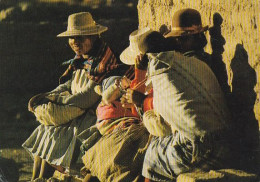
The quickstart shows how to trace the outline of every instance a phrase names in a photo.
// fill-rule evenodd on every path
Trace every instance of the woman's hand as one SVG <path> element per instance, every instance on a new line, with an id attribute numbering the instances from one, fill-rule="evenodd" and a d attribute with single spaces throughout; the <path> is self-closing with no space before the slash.
<path id="1" fill-rule="evenodd" d="M 34 107 L 38 105 L 40 101 L 41 102 L 44 98 L 45 100 L 45 96 L 49 95 L 46 93 L 41 93 L 39 94 L 34 96 L 29 100 L 28 105 L 28 110 L 32 112 L 34 112 Z"/>
<path id="2" fill-rule="evenodd" d="M 142 61 L 143 55 L 144 54 L 140 54 L 136 56 L 135 60 L 135 64 L 137 68 L 138 68 Z"/>
<path id="3" fill-rule="evenodd" d="M 128 98 L 127 100 L 125 93 L 120 99 L 121 103 L 123 108 L 130 108 L 135 105 L 133 105 L 133 104 L 128 102 Z"/>
<path id="4" fill-rule="evenodd" d="M 146 55 L 140 54 L 135 58 L 135 67 L 138 69 L 145 70 L 147 67 L 148 63 L 148 59 Z"/>
<path id="5" fill-rule="evenodd" d="M 140 92 L 137 91 L 132 89 L 127 89 L 126 93 L 123 97 L 122 95 L 121 102 L 122 104 L 122 100 L 127 103 L 131 104 L 135 104 L 137 106 L 141 106 L 145 97 L 145 95 Z"/>

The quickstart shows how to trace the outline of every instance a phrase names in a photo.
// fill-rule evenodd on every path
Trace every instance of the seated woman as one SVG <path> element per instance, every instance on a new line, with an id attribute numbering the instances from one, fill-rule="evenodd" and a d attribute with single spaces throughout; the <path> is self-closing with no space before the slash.
<path id="1" fill-rule="evenodd" d="M 149 64 L 147 71 L 152 84 L 153 92 L 153 102 L 154 110 L 159 115 L 158 119 L 163 118 L 170 126 L 173 132 L 166 136 L 158 135 L 153 137 L 145 155 L 142 174 L 146 179 L 146 181 L 175 181 L 177 176 L 182 173 L 191 171 L 195 169 L 208 170 L 222 168 L 228 168 L 232 163 L 232 159 L 236 153 L 232 129 L 234 129 L 233 123 L 231 122 L 230 115 L 223 93 L 216 77 L 210 68 L 207 62 L 203 62 L 199 57 L 190 53 L 203 49 L 203 45 L 205 41 L 199 42 L 201 35 L 207 28 L 202 26 L 199 12 L 192 9 L 183 9 L 175 13 L 173 17 L 173 25 L 172 30 L 166 37 L 173 37 L 175 44 L 180 46 L 176 49 L 182 53 L 172 51 L 162 52 L 158 54 L 148 54 Z"/>
<path id="2" fill-rule="evenodd" d="M 146 150 L 149 134 L 141 121 L 142 119 L 142 110 L 145 111 L 152 109 L 151 96 L 148 96 L 144 99 L 143 94 L 138 94 L 140 95 L 134 98 L 130 98 L 125 93 L 125 84 L 120 85 L 120 84 L 116 79 L 110 78 L 108 80 L 104 80 L 102 96 L 106 94 L 106 89 L 109 90 L 114 87 L 115 92 L 120 94 L 107 94 L 116 99 L 115 101 L 106 97 L 103 98 L 97 110 L 97 118 L 99 119 L 96 126 L 101 134 L 102 134 L 100 138 L 95 144 L 91 145 L 87 142 L 83 141 L 84 155 L 82 158 L 86 168 L 91 172 L 91 175 L 95 176 L 101 181 L 133 181 L 138 179 L 142 179 L 141 170 L 142 170 L 144 155 Z M 140 39 L 145 40 L 141 46 L 144 47 L 143 52 L 127 52 L 127 60 L 121 53 L 121 61 L 127 64 L 135 64 L 135 79 L 131 82 L 130 87 L 138 92 L 138 93 L 145 93 L 145 78 L 147 61 L 141 62 L 138 55 L 148 52 L 159 52 L 165 50 L 165 38 L 159 33 L 148 28 L 137 30 L 130 34 L 130 46 L 140 46 Z M 138 100 L 140 99 L 145 101 L 142 106 L 137 103 L 128 105 L 126 102 L 130 99 Z M 88 137 L 85 141 L 92 141 Z M 117 99 L 121 97 L 121 103 Z M 106 108 L 101 112 L 103 107 Z M 128 48 L 132 50 L 136 49 Z"/>
<path id="3" fill-rule="evenodd" d="M 101 39 L 99 35 L 107 30 L 107 27 L 97 24 L 92 18 L 91 14 L 87 12 L 83 12 L 73 14 L 68 17 L 68 27 L 66 31 L 58 35 L 58 37 L 67 37 L 71 48 L 76 54 L 75 58 L 67 62 L 69 66 L 65 73 L 61 77 L 60 81 L 65 83 L 60 84 L 57 88 L 50 92 L 34 96 L 29 102 L 28 107 L 34 114 L 42 104 L 52 105 L 56 104 L 55 108 L 61 106 L 80 108 L 83 112 L 79 117 L 73 118 L 66 123 L 52 123 L 47 121 L 36 128 L 29 138 L 21 145 L 31 154 L 34 159 L 34 163 L 32 179 L 39 178 L 48 178 L 53 175 L 54 169 L 58 168 L 61 172 L 68 171 L 73 163 L 77 158 L 80 151 L 79 149 L 80 145 L 77 141 L 76 136 L 84 130 L 95 124 L 96 120 L 96 116 L 92 109 L 95 109 L 100 97 L 93 88 L 105 78 L 116 73 L 118 74 L 126 69 L 115 70 L 121 65 L 107 44 Z M 63 94 L 65 92 L 68 94 Z"/>
<path id="4" fill-rule="evenodd" d="M 104 80 L 102 86 L 102 92 L 96 91 L 102 94 L 102 100 L 98 106 L 96 111 L 97 113 L 97 122 L 95 126 L 90 128 L 82 133 L 78 137 L 83 143 L 81 147 L 85 154 L 82 159 L 86 169 L 90 171 L 92 176 L 96 176 L 101 181 L 132 181 L 136 178 L 140 178 L 141 176 L 142 163 L 144 155 L 144 152 L 139 151 L 144 148 L 148 140 L 149 134 L 141 123 L 141 120 L 137 112 L 133 112 L 131 107 L 124 108 L 120 102 L 120 98 L 124 92 L 122 89 L 122 84 L 116 82 L 123 82 L 124 77 L 110 77 Z M 90 177 L 87 174 L 85 181 Z M 110 98 L 106 98 L 109 94 Z M 96 90 L 98 90 L 96 86 Z"/>

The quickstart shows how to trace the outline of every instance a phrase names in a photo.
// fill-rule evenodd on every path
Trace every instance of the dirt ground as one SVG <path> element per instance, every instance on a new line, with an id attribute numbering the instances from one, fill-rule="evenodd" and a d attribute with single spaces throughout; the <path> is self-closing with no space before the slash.
<path id="1" fill-rule="evenodd" d="M 56 87 L 58 83 L 58 78 L 65 69 L 60 66 L 61 62 L 69 59 L 74 56 L 69 47 L 66 39 L 59 39 L 55 36 L 66 29 L 67 16 L 72 13 L 82 11 L 87 11 L 91 12 L 95 21 L 110 28 L 104 33 L 103 37 L 118 54 L 128 45 L 128 36 L 133 30 L 137 29 L 138 23 L 136 3 L 124 3 L 119 4 L 107 1 L 111 3 L 101 5 L 97 3 L 92 6 L 87 6 L 80 4 L 52 3 L 40 3 L 36 1 L 31 1 L 34 3 L 17 3 L 17 1 L 0 1 L 0 100 L 0 179 L 2 174 L 10 181 L 26 181 L 30 180 L 33 162 L 30 156 L 21 146 L 21 145 L 39 124 L 35 119 L 34 115 L 27 110 L 27 105 L 28 101 L 33 95 L 50 90 Z"/>

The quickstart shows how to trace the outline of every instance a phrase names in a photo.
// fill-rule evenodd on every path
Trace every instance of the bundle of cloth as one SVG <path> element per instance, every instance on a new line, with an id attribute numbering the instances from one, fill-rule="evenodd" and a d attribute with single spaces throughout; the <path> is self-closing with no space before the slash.
<path id="1" fill-rule="evenodd" d="M 36 116 L 36 120 L 45 125 L 50 125 L 57 126 L 65 124 L 78 117 L 83 114 L 85 110 L 75 106 L 69 105 L 61 105 L 46 99 L 46 102 L 42 102 L 37 105 L 33 111 L 34 115 Z M 70 94 L 67 90 L 66 92 L 58 93 L 52 93 L 45 97 L 56 97 L 56 95 L 69 96 Z"/>
<path id="2" fill-rule="evenodd" d="M 150 61 L 148 73 L 149 79 L 152 83 L 154 100 L 153 102 L 155 110 L 176 130 L 182 133 L 191 140 L 195 140 L 197 135 L 203 137 L 208 133 L 219 131 L 228 126 L 228 124 L 231 120 L 229 110 L 226 103 L 224 95 L 214 74 L 208 66 L 203 62 L 193 57 L 188 57 L 174 51 L 169 51 L 156 54 L 149 53 L 149 57 Z"/>
<path id="3" fill-rule="evenodd" d="M 232 162 L 232 155 L 235 155 L 233 143 L 234 139 L 231 132 L 233 127 L 225 99 L 224 95 L 214 74 L 210 68 L 203 62 L 193 57 L 188 57 L 175 51 L 168 51 L 159 53 L 149 53 L 148 78 L 147 84 L 152 84 L 153 90 L 153 104 L 155 113 L 157 117 L 154 128 L 160 128 L 160 123 L 165 122 L 164 126 L 168 126 L 168 131 L 171 129 L 170 133 L 162 135 L 163 132 L 155 134 L 148 148 L 145 156 L 142 175 L 147 178 L 155 180 L 173 180 L 181 173 L 190 171 L 196 168 L 206 170 L 230 166 Z M 153 129 L 147 124 L 149 132 L 153 132 Z M 152 121 L 148 116 L 148 121 L 144 120 L 144 124 Z"/>

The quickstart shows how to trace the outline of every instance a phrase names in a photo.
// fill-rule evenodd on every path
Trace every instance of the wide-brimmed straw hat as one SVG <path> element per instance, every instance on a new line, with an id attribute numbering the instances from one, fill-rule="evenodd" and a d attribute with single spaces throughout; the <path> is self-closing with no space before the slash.
<path id="1" fill-rule="evenodd" d="M 197 10 L 188 8 L 186 9 L 182 9 L 175 12 L 173 16 L 172 21 L 171 31 L 167 34 L 166 33 L 165 37 L 176 37 L 190 35 L 200 33 L 205 31 L 208 30 L 208 26 L 202 26 L 201 16 L 199 12 Z"/>
<path id="2" fill-rule="evenodd" d="M 67 31 L 64 32 L 57 35 L 57 37 L 67 37 L 74 36 L 93 35 L 100 34 L 103 32 L 105 32 L 108 28 L 104 26 L 98 24 L 93 20 L 92 15 L 88 12 L 82 12 L 78 13 L 72 14 L 68 17 L 68 20 Z"/>
<path id="3" fill-rule="evenodd" d="M 153 30 L 148 27 L 144 27 L 146 28 L 136 30 L 132 32 L 129 36 L 130 45 L 121 53 L 120 58 L 121 61 L 126 64 L 131 65 L 135 64 L 135 59 L 137 55 L 141 54 L 145 54 L 147 50 L 147 45 L 146 47 L 143 43 L 146 36 L 152 32 L 152 31 Z"/>
<path id="4" fill-rule="evenodd" d="M 135 64 L 135 60 L 137 56 L 138 55 L 142 54 L 159 52 L 163 51 L 165 49 L 166 39 L 162 34 L 156 31 L 154 31 L 148 27 L 144 27 L 146 28 L 136 30 L 130 34 L 129 39 L 130 41 L 130 45 L 121 53 L 120 58 L 122 62 L 126 64 L 131 65 Z"/>

